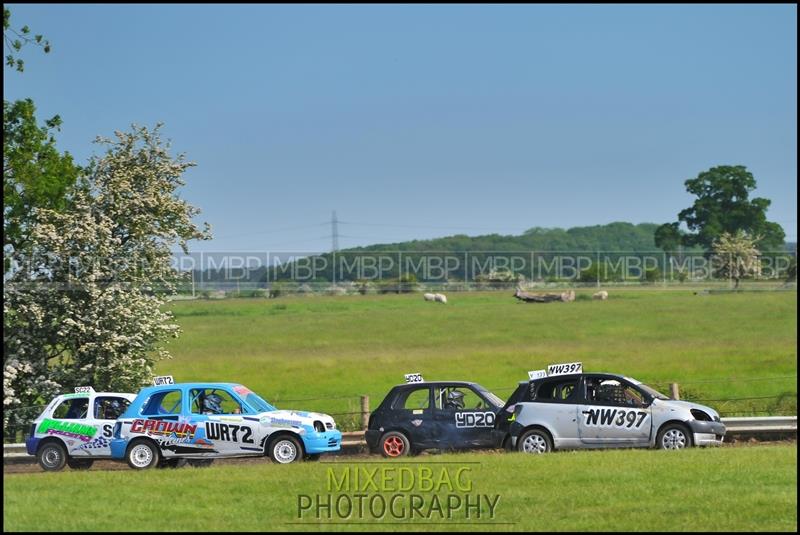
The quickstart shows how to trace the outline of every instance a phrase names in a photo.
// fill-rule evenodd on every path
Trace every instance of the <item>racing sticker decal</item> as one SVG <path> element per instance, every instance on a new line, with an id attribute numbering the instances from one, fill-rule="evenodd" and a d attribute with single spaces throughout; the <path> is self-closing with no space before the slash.
<path id="1" fill-rule="evenodd" d="M 415 420 L 411 420 L 411 422 L 415 427 L 419 427 L 423 422 L 422 420 L 416 419 Z"/>
<path id="2" fill-rule="evenodd" d="M 405 374 L 404 376 L 406 383 L 413 383 L 424 382 L 424 380 L 421 374 L 419 373 L 411 373 L 409 374 Z"/>
<path id="3" fill-rule="evenodd" d="M 174 384 L 173 376 L 169 375 L 170 376 L 157 376 L 153 378 L 153 382 L 154 386 L 170 385 Z"/>
<path id="4" fill-rule="evenodd" d="M 640 428 L 648 416 L 648 412 L 639 410 L 611 409 L 589 409 L 582 412 L 585 416 L 584 424 L 587 426 L 606 427 L 633 428 Z"/>
<path id="5" fill-rule="evenodd" d="M 63 399 L 69 399 L 84 398 L 88 398 L 88 393 L 84 393 L 80 392 L 81 393 L 77 393 L 67 394 L 63 395 Z"/>
<path id="6" fill-rule="evenodd" d="M 37 433 L 45 433 L 51 435 L 58 435 L 77 439 L 86 442 L 90 441 L 98 431 L 96 427 L 89 425 L 72 422 L 65 422 L 48 419 L 46 419 L 38 426 Z"/>
<path id="7" fill-rule="evenodd" d="M 135 419 L 131 425 L 131 433 L 145 433 L 149 435 L 162 436 L 168 437 L 173 435 L 178 438 L 182 438 L 188 440 L 194 437 L 197 430 L 197 425 L 161 420 Z"/>
<path id="8" fill-rule="evenodd" d="M 254 440 L 252 436 L 252 429 L 247 426 L 214 422 L 205 422 L 206 434 L 209 440 L 218 440 L 230 442 L 241 442 L 247 444 L 254 444 Z"/>
<path id="9" fill-rule="evenodd" d="M 243 396 L 247 396 L 249 394 L 253 392 L 246 387 L 242 385 L 237 385 L 233 387 L 233 388 L 235 392 Z"/>
<path id="10" fill-rule="evenodd" d="M 110 444 L 109 438 L 104 437 L 99 437 L 90 441 L 79 446 L 77 449 L 83 450 L 90 449 L 94 449 L 107 448 Z"/>
<path id="11" fill-rule="evenodd" d="M 495 418 L 495 414 L 492 412 L 456 412 L 455 415 L 456 428 L 493 427 Z"/>
<path id="12" fill-rule="evenodd" d="M 301 421 L 281 418 L 275 418 L 267 416 L 262 418 L 261 421 L 263 423 L 269 425 L 273 427 L 301 427 L 303 423 Z"/>
<path id="13" fill-rule="evenodd" d="M 557 375 L 577 373 L 582 373 L 582 362 L 574 362 L 576 363 L 555 364 L 549 365 L 547 369 L 547 376 Z"/>

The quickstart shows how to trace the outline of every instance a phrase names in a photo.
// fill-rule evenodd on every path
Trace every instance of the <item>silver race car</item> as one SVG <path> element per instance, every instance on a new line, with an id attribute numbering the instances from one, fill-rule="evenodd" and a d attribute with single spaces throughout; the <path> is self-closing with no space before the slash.
<path id="1" fill-rule="evenodd" d="M 609 448 L 626 447 L 654 447 L 662 449 L 680 449 L 693 446 L 721 445 L 726 430 L 717 412 L 709 407 L 694 403 L 670 399 L 652 388 L 634 379 L 620 375 L 605 373 L 583 373 L 581 362 L 549 366 L 547 370 L 529 372 L 530 380 L 521 383 L 509 399 L 497 419 L 495 428 L 496 440 L 507 448 L 530 453 L 543 453 L 555 449 Z"/>

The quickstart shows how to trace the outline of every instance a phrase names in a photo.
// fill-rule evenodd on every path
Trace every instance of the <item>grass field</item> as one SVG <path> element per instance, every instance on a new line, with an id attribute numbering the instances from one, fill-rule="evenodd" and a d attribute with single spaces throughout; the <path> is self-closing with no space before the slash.
<path id="1" fill-rule="evenodd" d="M 797 328 L 797 292 L 757 292 L 700 296 L 689 290 L 641 290 L 611 289 L 609 301 L 580 300 L 566 303 L 521 304 L 505 292 L 452 293 L 446 305 L 424 302 L 420 294 L 371 296 L 303 297 L 176 302 L 169 305 L 185 333 L 168 346 L 175 358 L 158 363 L 158 373 L 174 375 L 177 381 L 204 380 L 242 382 L 282 408 L 318 410 L 333 414 L 344 424 L 353 425 L 354 419 L 340 413 L 358 411 L 358 394 L 369 395 L 373 409 L 392 385 L 402 382 L 404 373 L 419 372 L 427 379 L 474 380 L 505 398 L 528 370 L 544 368 L 548 363 L 582 361 L 585 370 L 622 373 L 666 390 L 669 382 L 679 382 L 683 398 L 705 400 L 724 414 L 796 414 Z M 732 403 L 716 400 L 736 398 Z"/>
<path id="2" fill-rule="evenodd" d="M 612 531 L 644 530 L 653 531 L 761 531 L 768 530 L 797 531 L 797 451 L 795 445 L 766 445 L 667 452 L 651 450 L 624 450 L 565 452 L 539 456 L 505 453 L 424 455 L 405 465 L 376 459 L 368 464 L 336 461 L 280 466 L 265 461 L 252 464 L 135 472 L 124 470 L 4 475 L 4 530 L 64 530 L 68 531 L 141 530 L 193 531 L 320 530 L 390 530 L 414 528 L 409 522 L 423 523 L 425 529 L 558 531 L 563 530 Z M 378 491 L 362 477 L 360 485 L 328 491 L 328 470 L 339 482 L 346 469 L 377 470 L 373 479 Z M 388 504 L 400 484 L 421 497 L 412 520 L 409 502 L 395 501 L 394 512 L 383 512 L 378 504 L 368 505 L 380 493 Z M 432 479 L 443 483 L 442 470 L 447 471 L 454 490 L 440 483 L 438 492 L 429 492 L 420 478 L 419 467 L 431 468 Z M 340 507 L 341 515 L 311 506 L 299 512 L 299 504 L 325 502 L 329 498 Z M 475 504 L 482 494 L 495 506 L 472 510 L 468 519 L 463 505 L 468 498 Z M 452 500 L 453 509 L 432 510 L 435 498 L 446 504 L 450 493 L 461 500 L 460 507 Z M 348 511 L 360 489 L 364 489 L 364 512 Z M 400 482 L 399 469 L 403 466 L 412 472 Z"/>

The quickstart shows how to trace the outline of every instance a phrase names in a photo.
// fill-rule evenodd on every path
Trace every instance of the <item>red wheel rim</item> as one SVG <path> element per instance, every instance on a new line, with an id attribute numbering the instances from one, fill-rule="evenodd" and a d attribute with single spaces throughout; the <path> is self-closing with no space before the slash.
<path id="1" fill-rule="evenodd" d="M 404 449 L 404 443 L 398 436 L 393 436 L 388 438 L 384 441 L 383 446 L 385 452 L 388 456 L 395 457 L 399 456 L 403 453 Z"/>

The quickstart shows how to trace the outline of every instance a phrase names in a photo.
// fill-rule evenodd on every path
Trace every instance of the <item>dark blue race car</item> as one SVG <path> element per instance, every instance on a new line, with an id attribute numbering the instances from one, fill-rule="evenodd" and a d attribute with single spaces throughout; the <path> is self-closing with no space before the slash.
<path id="1" fill-rule="evenodd" d="M 429 382 L 419 381 L 393 387 L 379 406 L 371 415 L 365 437 L 371 452 L 379 452 L 388 458 L 417 453 L 426 449 L 451 450 L 500 447 L 493 429 L 496 416 L 503 406 L 503 401 L 479 384 L 461 381 L 441 381 Z"/>

